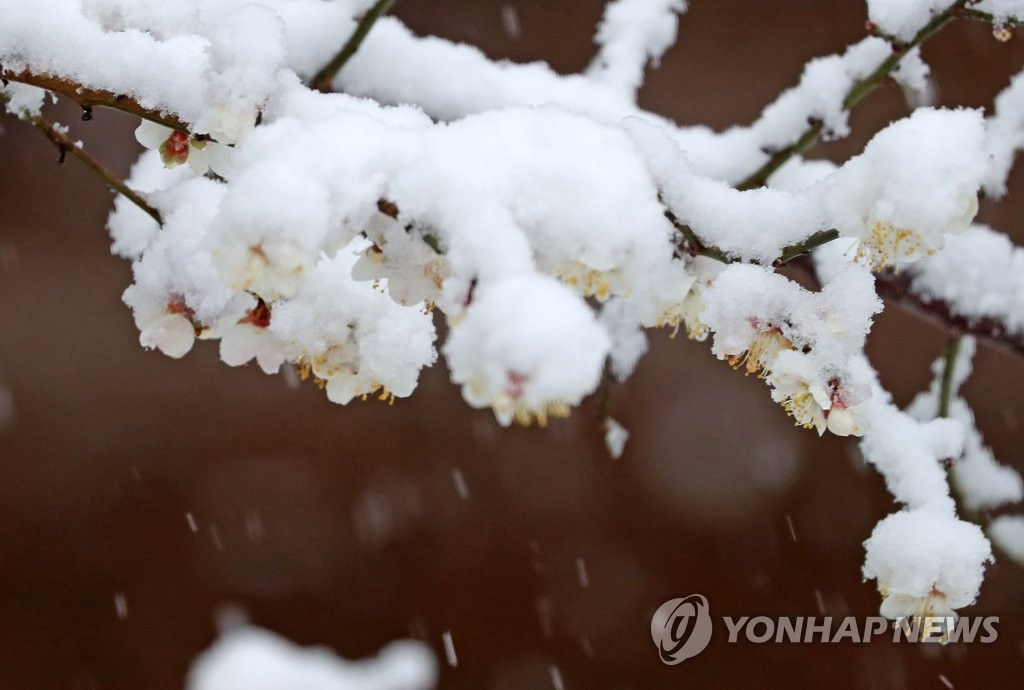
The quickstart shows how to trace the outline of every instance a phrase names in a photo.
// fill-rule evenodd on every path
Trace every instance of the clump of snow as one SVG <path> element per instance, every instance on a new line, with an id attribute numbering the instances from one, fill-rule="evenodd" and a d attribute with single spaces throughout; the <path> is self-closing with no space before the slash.
<path id="1" fill-rule="evenodd" d="M 613 0 L 606 5 L 602 21 L 598 28 L 595 39 L 600 48 L 587 74 L 596 80 L 610 83 L 630 92 L 635 92 L 643 82 L 643 69 L 649 61 L 656 65 L 665 51 L 675 43 L 678 27 L 678 14 L 685 11 L 687 7 L 686 0 Z"/>
<path id="2" fill-rule="evenodd" d="M 928 64 L 922 59 L 920 47 L 916 47 L 903 55 L 899 64 L 890 75 L 902 87 L 907 103 L 912 109 L 932 105 L 935 99 L 935 89 L 930 78 L 931 70 Z"/>
<path id="3" fill-rule="evenodd" d="M 963 456 L 952 468 L 952 479 L 962 499 L 964 507 L 969 510 L 983 510 L 1024 501 L 1024 482 L 1019 472 L 1010 466 L 999 463 L 976 427 L 973 414 L 961 399 L 952 405 L 952 415 L 964 423 L 966 430 L 965 444 Z"/>
<path id="4" fill-rule="evenodd" d="M 634 118 L 624 123 L 646 158 L 648 168 L 665 202 L 679 220 L 690 227 L 704 243 L 717 247 L 736 259 L 771 264 L 787 246 L 797 244 L 818 231 L 833 228 L 859 241 L 858 258 L 875 268 L 916 260 L 941 248 L 946 234 L 959 234 L 969 226 L 977 211 L 977 194 L 987 166 L 983 120 L 978 111 L 922 109 L 878 132 L 863 152 L 817 184 L 806 186 L 794 184 L 791 192 L 787 186 L 739 191 L 720 181 L 701 175 L 665 129 Z"/>
<path id="5" fill-rule="evenodd" d="M 588 307 L 563 286 L 551 278 L 533 275 L 522 275 L 478 286 L 464 315 L 454 325 L 444 350 L 454 382 L 462 386 L 463 396 L 473 407 L 491 407 L 500 423 L 508 426 L 513 420 L 526 425 L 535 420 L 543 426 L 550 417 L 566 416 L 570 408 L 597 387 L 612 342 Z"/>
<path id="6" fill-rule="evenodd" d="M 780 150 L 796 142 L 805 129 L 808 120 L 821 121 L 826 138 L 844 137 L 849 133 L 848 113 L 843 104 L 847 95 L 856 83 L 871 74 L 873 70 L 891 54 L 892 47 L 882 39 L 869 37 L 847 48 L 844 54 L 814 59 L 806 65 L 798 85 L 784 92 L 766 108 L 752 128 L 763 147 L 773 150 Z"/>
<path id="7" fill-rule="evenodd" d="M 630 51 L 632 70 L 617 69 L 620 80 L 611 82 L 597 77 L 603 72 L 594 68 L 589 75 L 559 75 L 542 63 L 520 64 L 490 61 L 479 49 L 433 37 L 416 37 L 394 17 L 380 20 L 358 53 L 339 76 L 337 85 L 346 92 L 390 103 L 415 103 L 436 118 L 450 121 L 474 113 L 518 105 L 554 105 L 614 125 L 631 116 L 665 128 L 687 155 L 696 172 L 729 183 L 737 183 L 767 161 L 769 153 L 794 143 L 807 128 L 809 119 L 824 121 L 828 136 L 835 138 L 848 134 L 847 118 L 843 103 L 850 89 L 891 56 L 891 46 L 881 38 L 869 37 L 849 47 L 842 54 L 816 59 L 806 71 L 799 85 L 783 93 L 754 124 L 715 132 L 704 126 L 680 127 L 657 115 L 637 108 L 633 91 L 621 88 L 621 80 L 637 81 L 643 55 L 634 47 Z M 654 33 L 634 31 L 651 25 L 647 21 L 627 23 L 631 31 L 618 30 L 617 35 L 632 36 L 630 46 L 651 45 L 652 37 L 664 36 L 670 23 L 665 21 Z M 911 63 L 898 77 L 906 85 L 918 84 L 924 72 L 911 53 Z M 646 19 L 672 4 L 666 0 L 657 0 L 643 10 Z M 638 9 L 642 3 L 636 0 L 619 5 Z"/>
<path id="8" fill-rule="evenodd" d="M 818 196 L 810 194 L 797 194 L 768 188 L 741 192 L 724 183 L 699 174 L 690 163 L 686 154 L 664 129 L 638 119 L 631 119 L 624 124 L 645 156 L 650 173 L 668 206 L 682 223 L 689 225 L 702 240 L 739 259 L 770 263 L 780 255 L 783 247 L 796 243 L 826 226 L 827 216 Z"/>
<path id="9" fill-rule="evenodd" d="M 860 449 L 864 456 L 883 476 L 889 491 L 896 500 L 914 509 L 942 510 L 952 513 L 956 507 L 949 491 L 944 462 L 960 456 L 964 441 L 963 427 L 956 421 L 947 419 L 919 420 L 894 406 L 889 393 L 877 382 L 877 375 L 862 355 L 854 360 L 853 367 L 860 370 L 860 378 L 870 380 L 872 391 L 866 414 L 868 430 L 861 442 Z"/>
<path id="10" fill-rule="evenodd" d="M 224 187 L 206 178 L 191 178 L 170 189 L 161 191 L 158 203 L 166 204 L 163 231 L 151 237 L 145 251 L 133 264 L 134 283 L 125 291 L 124 300 L 132 309 L 142 344 L 147 347 L 156 347 L 170 356 L 181 357 L 191 349 L 195 335 L 207 335 L 209 329 L 226 314 L 238 308 L 245 297 L 224 286 L 212 257 L 202 250 L 205 226 L 210 222 L 224 193 Z M 132 227 L 151 229 L 152 219 L 147 223 L 138 218 Z M 194 337 L 189 337 L 188 324 L 194 330 Z"/>
<path id="11" fill-rule="evenodd" d="M 437 661 L 420 642 L 406 641 L 394 642 L 383 649 L 376 658 L 351 662 L 340 658 L 326 648 L 307 648 L 299 647 L 268 631 L 252 627 L 243 627 L 225 632 L 211 647 L 196 659 L 190 671 L 187 684 L 188 690 L 294 690 L 299 687 L 305 690 L 428 690 L 434 687 L 437 675 Z"/>
<path id="12" fill-rule="evenodd" d="M 633 372 L 640 358 L 648 351 L 648 340 L 640 324 L 629 311 L 627 303 L 621 298 L 614 298 L 602 307 L 599 318 L 611 340 L 610 362 L 613 375 L 620 382 L 626 380 Z"/>
<path id="13" fill-rule="evenodd" d="M 377 394 L 383 399 L 409 396 L 415 388 L 420 370 L 434 362 L 436 356 L 433 346 L 435 332 L 430 316 L 417 308 L 401 306 L 366 283 L 356 282 L 350 275 L 362 242 L 338 251 L 333 259 L 321 258 L 296 295 L 275 305 L 268 330 L 282 344 L 285 356 L 324 382 L 328 399 L 344 405 L 354 398 Z"/>
<path id="14" fill-rule="evenodd" d="M 127 259 L 137 260 L 158 234 L 160 227 L 155 220 L 133 203 L 123 196 L 117 196 L 115 200 L 114 210 L 109 217 L 107 226 L 112 238 L 112 253 Z M 153 151 L 143 154 L 132 166 L 129 177 L 131 187 L 148 196 L 160 190 L 172 188 L 192 177 L 190 168 L 186 167 L 167 168 L 158 152 Z M 159 206 L 157 199 L 152 200 Z"/>
<path id="15" fill-rule="evenodd" d="M 993 519 L 988 528 L 989 536 L 995 545 L 1018 563 L 1024 565 L 1024 516 L 1016 515 L 1004 515 Z"/>
<path id="16" fill-rule="evenodd" d="M 1014 246 L 1009 237 L 984 226 L 975 225 L 961 235 L 949 237 L 943 250 L 909 267 L 914 292 L 928 299 L 941 301 L 948 305 L 952 313 L 972 321 L 991 319 L 1003 324 L 1007 332 L 1014 334 L 1024 334 L 1024 249 Z"/>
<path id="17" fill-rule="evenodd" d="M 0 103 L 3 103 L 7 112 L 18 117 L 31 116 L 38 116 L 41 112 L 46 94 L 45 90 L 29 85 L 14 83 L 0 84 Z"/>
<path id="18" fill-rule="evenodd" d="M 887 127 L 873 137 L 863 153 L 844 164 L 830 180 L 827 204 L 833 226 L 845 235 L 859 239 L 858 256 L 871 266 L 878 268 L 915 260 L 942 248 L 945 235 L 962 233 L 970 225 L 978 209 L 977 195 L 987 167 L 983 120 L 979 112 L 970 110 L 941 110 L 921 108 L 910 116 Z"/>
<path id="19" fill-rule="evenodd" d="M 37 73 L 57 75 L 91 87 L 129 96 L 153 111 L 173 113 L 192 125 L 194 134 L 209 134 L 225 144 L 237 141 L 253 126 L 259 110 L 277 88 L 278 81 L 288 69 L 307 75 L 322 66 L 354 30 L 357 3 L 310 0 L 181 0 L 171 3 L 154 0 L 87 0 L 80 2 L 51 1 L 30 3 L 7 3 L 0 31 L 0 63 L 15 73 L 28 69 Z"/>
<path id="20" fill-rule="evenodd" d="M 614 418 L 608 417 L 604 421 L 605 434 L 604 438 L 606 447 L 613 460 L 621 458 L 630 435 L 628 430 Z"/>
<path id="21" fill-rule="evenodd" d="M 994 198 L 1001 198 L 1006 192 L 1006 180 L 1015 161 L 1015 153 L 1024 146 L 1024 71 L 1015 75 L 1008 86 L 999 93 L 994 101 L 994 113 L 986 120 L 986 144 L 991 161 L 985 181 L 985 193 Z"/>
<path id="22" fill-rule="evenodd" d="M 933 616 L 952 615 L 954 610 L 973 604 L 983 581 L 985 564 L 992 561 L 991 546 L 978 526 L 958 519 L 947 511 L 926 509 L 907 509 L 890 515 L 878 524 L 865 544 L 866 556 L 863 572 L 866 579 L 876 579 L 883 598 L 881 614 L 892 619 L 916 615 Z"/>
<path id="23" fill-rule="evenodd" d="M 867 386 L 851 374 L 848 362 L 861 351 L 874 314 L 881 310 L 881 304 L 875 294 L 871 275 L 861 267 L 851 266 L 828 282 L 820 292 L 812 293 L 766 268 L 735 263 L 724 269 L 708 291 L 702 317 L 714 334 L 713 354 L 735 366 L 765 378 L 772 387 L 772 397 L 802 426 L 841 435 L 860 435 L 864 430 L 863 408 L 868 396 Z"/>

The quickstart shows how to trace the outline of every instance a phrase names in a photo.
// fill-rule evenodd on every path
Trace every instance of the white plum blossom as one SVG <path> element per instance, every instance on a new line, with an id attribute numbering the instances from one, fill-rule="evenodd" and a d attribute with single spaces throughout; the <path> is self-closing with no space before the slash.
<path id="1" fill-rule="evenodd" d="M 708 329 L 702 318 L 704 307 L 704 294 L 722 268 L 718 262 L 699 256 L 688 260 L 674 259 L 657 270 L 650 271 L 636 280 L 626 300 L 629 310 L 634 313 L 640 325 L 647 328 L 656 327 L 673 328 L 673 336 L 683 326 L 688 337 L 695 340 L 703 340 L 707 337 Z"/>
<path id="2" fill-rule="evenodd" d="M 863 404 L 870 395 L 869 388 L 851 378 L 846 365 L 861 349 L 873 315 L 881 307 L 874 293 L 871 276 L 857 267 L 848 267 L 830 278 L 820 292 L 813 293 L 763 267 L 735 264 L 723 270 L 711 286 L 703 316 L 714 333 L 713 353 L 733 366 L 767 379 L 773 397 L 800 426 L 816 429 L 820 435 L 826 430 L 838 436 L 862 435 L 866 427 Z"/>
<path id="3" fill-rule="evenodd" d="M 799 426 L 816 429 L 820 436 L 826 429 L 836 436 L 861 436 L 866 427 L 862 405 L 867 397 L 866 391 L 861 387 L 850 385 L 845 376 L 821 371 L 814 366 L 812 358 L 802 353 L 786 349 L 777 355 L 769 381 L 772 388 L 772 399 L 781 404 Z"/>
<path id="4" fill-rule="evenodd" d="M 386 281 L 386 292 L 400 305 L 407 306 L 423 303 L 433 304 L 439 296 L 443 282 L 450 272 L 446 258 L 433 249 L 411 228 L 406 229 L 398 220 L 383 212 L 372 215 L 363 232 L 373 243 L 363 251 L 353 267 L 353 278 L 358 281 Z"/>
<path id="5" fill-rule="evenodd" d="M 217 329 L 220 340 L 219 349 L 221 361 L 230 366 L 241 366 L 254 359 L 262 370 L 267 374 L 276 374 L 285 360 L 282 344 L 269 329 L 272 316 L 272 307 L 258 298 L 254 306 L 246 310 L 242 316 Z"/>
<path id="6" fill-rule="evenodd" d="M 136 322 L 140 332 L 139 340 L 142 347 L 155 348 L 171 358 L 179 359 L 192 350 L 196 337 L 196 327 L 191 316 L 191 312 L 180 298 L 170 301 L 162 313 L 148 314 L 141 310 L 136 310 Z"/>
<path id="7" fill-rule="evenodd" d="M 186 163 L 197 175 L 205 175 L 211 168 L 215 173 L 222 174 L 228 169 L 230 149 L 215 141 L 195 137 L 181 131 L 143 119 L 135 131 L 136 140 L 146 148 L 157 151 L 166 167 L 173 168 Z"/>

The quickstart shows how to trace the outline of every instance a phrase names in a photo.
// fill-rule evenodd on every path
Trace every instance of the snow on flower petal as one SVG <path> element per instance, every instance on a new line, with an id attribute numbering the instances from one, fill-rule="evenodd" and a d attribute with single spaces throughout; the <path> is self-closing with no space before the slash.
<path id="1" fill-rule="evenodd" d="M 463 319 L 455 325 L 444 348 L 453 381 L 462 386 L 464 398 L 475 407 L 491 406 L 500 423 L 546 424 L 549 417 L 567 416 L 569 409 L 597 387 L 612 342 L 588 307 L 568 289 L 551 278 L 526 274 L 479 285 Z"/>
<path id="2" fill-rule="evenodd" d="M 432 248 L 411 228 L 404 228 L 398 220 L 383 212 L 372 215 L 363 233 L 374 243 L 363 251 L 353 268 L 353 278 L 357 280 L 386 281 L 386 291 L 399 305 L 408 306 L 425 302 L 431 304 L 437 300 L 443 282 L 450 272 L 447 259 Z"/>
<path id="3" fill-rule="evenodd" d="M 991 547 L 979 526 L 961 520 L 947 511 L 927 509 L 908 509 L 890 515 L 876 525 L 869 539 L 865 542 L 866 556 L 863 572 L 866 579 L 875 579 L 883 599 L 881 611 L 886 617 L 895 618 L 916 615 L 938 615 L 970 605 L 975 601 L 983 579 L 985 564 L 992 561 Z"/>
<path id="4" fill-rule="evenodd" d="M 988 162 L 983 118 L 978 111 L 920 108 L 909 117 L 894 123 L 874 136 L 863 153 L 847 162 L 827 181 L 826 202 L 834 227 L 845 235 L 859 239 L 858 257 L 875 269 L 916 260 L 942 248 L 945 234 L 959 234 L 967 229 L 978 210 L 977 194 L 985 175 Z"/>
<path id="5" fill-rule="evenodd" d="M 285 356 L 324 385 L 329 399 L 339 404 L 345 404 L 355 398 L 376 394 L 383 399 L 409 396 L 414 389 L 421 369 L 433 363 L 436 357 L 433 345 L 435 334 L 431 318 L 415 307 L 402 307 L 367 284 L 352 280 L 351 272 L 357 253 L 366 244 L 362 241 L 341 249 L 334 258 L 322 257 L 293 298 L 275 304 L 268 331 L 284 345 Z"/>

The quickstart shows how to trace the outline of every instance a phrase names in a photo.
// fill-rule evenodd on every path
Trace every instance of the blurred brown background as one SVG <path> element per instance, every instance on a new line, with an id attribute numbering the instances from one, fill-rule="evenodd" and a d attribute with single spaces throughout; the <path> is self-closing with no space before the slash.
<path id="1" fill-rule="evenodd" d="M 1001 615 L 998 643 L 945 648 L 891 644 L 727 645 L 720 625 L 707 652 L 676 667 L 662 667 L 649 636 L 649 616 L 666 599 L 699 591 L 708 597 L 713 615 L 875 615 L 879 601 L 873 583 L 861 582 L 862 543 L 876 521 L 895 508 L 879 477 L 862 463 L 852 443 L 794 429 L 760 382 L 732 372 L 702 345 L 652 332 L 652 349 L 630 381 L 615 391 L 614 413 L 633 433 L 624 457 L 614 462 L 604 453 L 592 402 L 547 430 L 499 429 L 488 412 L 470 412 L 440 366 L 427 373 L 415 397 L 389 406 L 375 402 L 336 407 L 311 385 L 291 389 L 283 378 L 220 365 L 213 345 L 201 344 L 182 362 L 142 350 L 121 293 L 130 281 L 130 265 L 110 255 L 103 227 L 111 196 L 75 162 L 58 168 L 55 151 L 31 129 L 5 115 L 0 150 L 0 426 L 0 689 L 182 689 L 189 661 L 215 637 L 214 617 L 224 604 L 241 605 L 255 622 L 302 644 L 322 643 L 349 657 L 370 654 L 391 639 L 414 634 L 436 647 L 443 664 L 441 688 L 511 690 L 552 688 L 551 666 L 558 668 L 566 688 L 944 688 L 942 676 L 959 688 L 1015 685 L 1024 670 L 1023 571 L 1004 558 L 990 568 L 975 615 Z M 697 0 L 683 21 L 679 42 L 642 90 L 643 105 L 684 123 L 747 124 L 782 88 L 794 84 L 806 59 L 838 50 L 862 36 L 866 10 L 861 0 Z M 586 66 L 601 1 L 400 0 L 395 12 L 418 31 L 480 44 L 491 57 L 548 61 L 561 72 Z M 1024 63 L 1024 37 L 998 44 L 985 26 L 959 21 L 926 46 L 943 103 L 984 107 Z M 1024 361 L 983 345 L 966 392 L 999 459 L 1023 469 Z M 868 344 L 887 384 L 903 404 L 925 385 L 945 335 L 892 308 L 880 318 Z M 104 111 L 85 124 L 67 104 L 51 111 L 112 166 L 124 172 L 136 153 L 131 118 Z M 907 111 L 898 89 L 873 94 L 854 114 L 852 139 L 819 147 L 814 154 L 841 157 L 857 152 L 877 128 Z M 1009 201 L 983 204 L 982 218 L 1024 241 L 1024 176 L 1016 171 Z M 445 666 L 440 637 L 451 630 L 460 665 Z M 522 34 L 509 35 L 501 13 L 514 7 Z M 461 498 L 454 473 L 459 472 L 469 491 Z"/>

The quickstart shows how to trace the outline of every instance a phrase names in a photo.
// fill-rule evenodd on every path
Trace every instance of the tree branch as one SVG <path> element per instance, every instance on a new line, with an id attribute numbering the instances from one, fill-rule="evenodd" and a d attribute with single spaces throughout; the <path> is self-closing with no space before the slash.
<path id="1" fill-rule="evenodd" d="M 957 335 L 949 337 L 946 344 L 944 359 L 945 359 L 942 379 L 941 383 L 938 416 L 942 418 L 948 418 L 951 399 L 954 392 L 953 387 L 955 368 L 961 344 L 961 336 Z"/>
<path id="2" fill-rule="evenodd" d="M 332 83 L 335 77 L 348 61 L 357 51 L 378 19 L 388 12 L 397 0 L 378 0 L 366 13 L 361 19 L 354 32 L 339 51 L 311 80 L 312 88 L 322 92 L 330 92 Z"/>
<path id="3" fill-rule="evenodd" d="M 21 115 L 22 119 L 32 125 L 60 150 L 60 160 L 62 164 L 68 152 L 83 164 L 110 189 L 124 196 L 157 222 L 162 225 L 162 218 L 159 212 L 147 202 L 141 194 L 133 190 L 116 174 L 81 148 L 52 123 L 41 116 L 26 112 Z M 10 99 L 4 94 L 0 92 L 0 103 L 6 104 Z"/>
<path id="4" fill-rule="evenodd" d="M 1023 21 L 1015 16 L 1008 17 L 1004 20 L 997 20 L 996 17 L 989 13 L 965 7 L 961 7 L 956 16 L 968 19 L 975 20 L 995 25 L 1008 27 L 1013 26 L 1019 26 Z"/>
<path id="5" fill-rule="evenodd" d="M 185 133 L 189 132 L 188 124 L 171 114 L 144 107 L 135 100 L 125 95 L 104 90 L 88 88 L 74 81 L 62 77 L 35 73 L 27 70 L 15 72 L 0 67 L 0 80 L 31 85 L 65 96 L 73 100 L 86 111 L 94 107 L 104 107 L 122 111 L 163 125 Z"/>
<path id="6" fill-rule="evenodd" d="M 694 256 L 699 255 L 708 257 L 724 263 L 732 263 L 741 262 L 740 258 L 734 256 L 714 246 L 705 244 L 690 226 L 680 221 L 671 210 L 666 207 L 665 215 L 672 223 L 683 239 L 677 246 L 678 252 Z M 839 231 L 835 229 L 817 231 L 801 242 L 784 248 L 778 259 L 773 262 L 772 267 L 779 267 L 798 257 L 809 253 L 814 249 L 836 239 L 840 236 Z"/>
<path id="7" fill-rule="evenodd" d="M 896 303 L 923 319 L 937 325 L 947 332 L 959 335 L 974 335 L 994 343 L 1010 352 L 1024 356 L 1024 334 L 1010 332 L 1001 321 L 990 318 L 972 319 L 954 312 L 949 304 L 942 301 L 929 299 L 912 291 L 912 277 L 906 273 L 897 273 L 886 271 L 876 275 L 876 288 L 879 296 Z"/>
<path id="8" fill-rule="evenodd" d="M 841 236 L 837 229 L 830 229 L 816 232 L 800 243 L 793 245 L 784 248 L 782 254 L 773 265 L 777 267 L 787 263 L 798 257 L 809 253 L 814 249 L 837 239 Z"/>
<path id="9" fill-rule="evenodd" d="M 892 53 L 869 75 L 855 84 L 844 98 L 842 109 L 847 112 L 876 89 L 892 72 L 911 49 L 920 45 L 939 31 L 962 11 L 967 0 L 957 0 L 950 8 L 938 14 L 906 44 L 894 44 Z M 812 121 L 804 132 L 794 144 L 773 154 L 762 166 L 737 185 L 738 189 L 744 190 L 763 186 L 772 174 L 793 157 L 801 154 L 809 149 L 819 141 L 823 132 L 822 122 Z"/>

